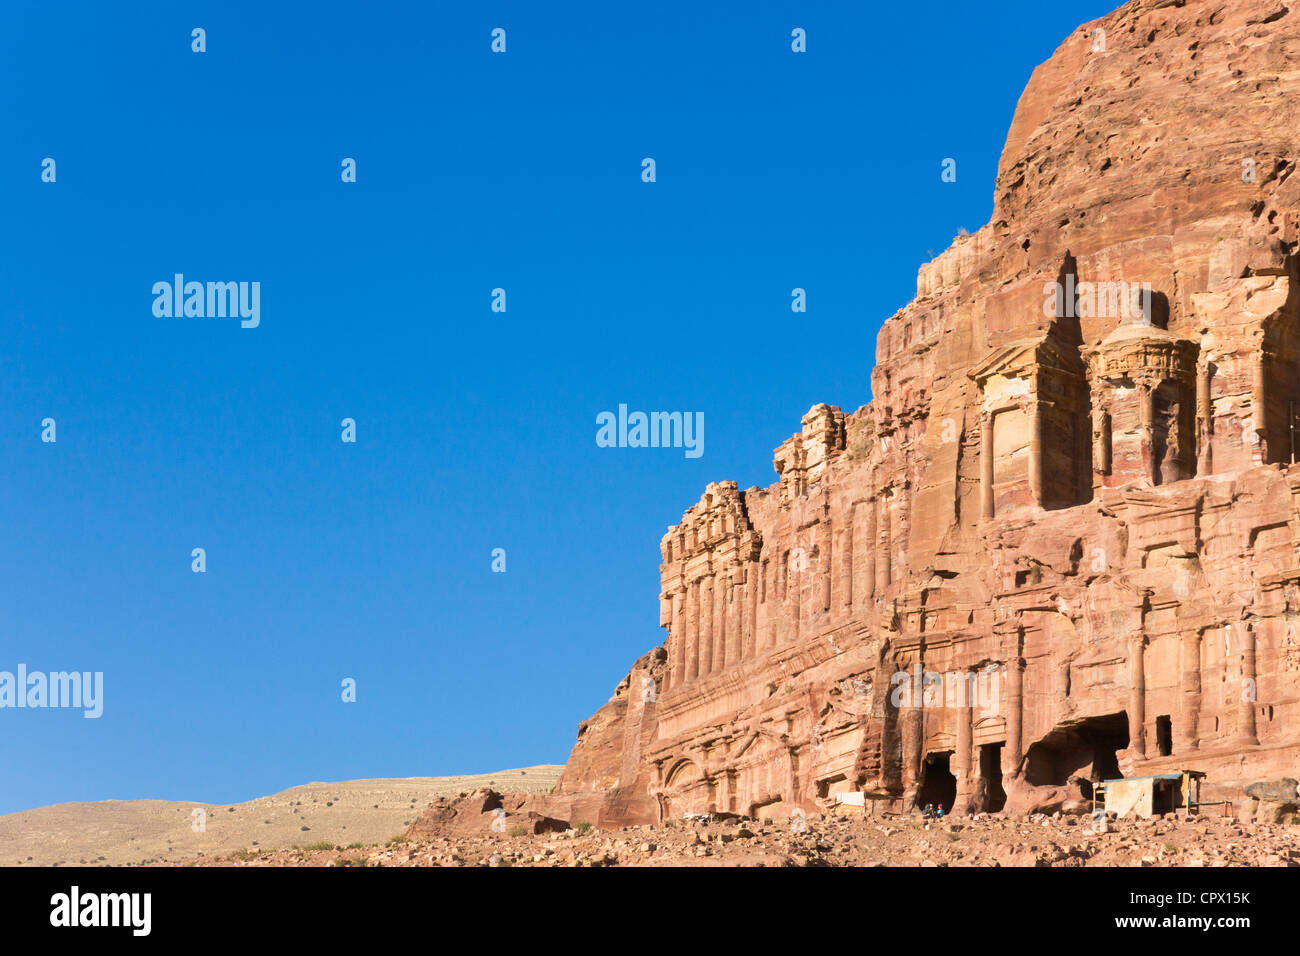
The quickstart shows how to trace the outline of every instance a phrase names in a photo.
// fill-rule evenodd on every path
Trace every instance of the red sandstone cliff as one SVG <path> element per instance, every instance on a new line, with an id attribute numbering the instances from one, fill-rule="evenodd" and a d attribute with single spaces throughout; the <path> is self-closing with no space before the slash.
<path id="1" fill-rule="evenodd" d="M 1243 780 L 1300 769 L 1300 650 L 1295 631 L 1300 591 L 1300 305 L 1297 301 L 1299 16 L 1277 0 L 1136 0 L 1077 30 L 1033 73 L 1017 109 L 1000 163 L 992 222 L 919 269 L 917 298 L 881 328 L 871 403 L 850 414 L 818 404 L 774 454 L 779 481 L 765 489 L 713 483 L 662 540 L 661 648 L 641 660 L 610 703 L 585 724 L 555 798 L 572 818 L 613 826 L 710 809 L 771 816 L 821 807 L 850 790 L 899 808 L 936 801 L 964 810 L 1054 806 L 1086 796 L 1094 779 L 1186 768 L 1208 771 L 1213 792 L 1235 797 Z"/>

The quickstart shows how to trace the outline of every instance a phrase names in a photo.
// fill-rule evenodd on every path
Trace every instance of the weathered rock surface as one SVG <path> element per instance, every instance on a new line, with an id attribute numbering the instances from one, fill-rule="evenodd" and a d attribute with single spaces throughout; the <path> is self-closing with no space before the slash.
<path id="1" fill-rule="evenodd" d="M 525 793 L 504 794 L 488 789 L 481 789 L 453 797 L 441 797 L 427 807 L 405 832 L 407 839 L 421 839 L 435 836 L 462 837 L 493 833 L 538 834 L 568 830 L 569 822 L 549 817 L 529 807 L 535 798 Z"/>
<path id="2" fill-rule="evenodd" d="M 1294 772 L 1300 762 L 1300 552 L 1300 284 L 1295 255 L 1300 219 L 1300 14 L 1274 0 L 1135 0 L 1073 33 L 1027 83 L 1000 162 L 992 221 L 919 269 L 916 300 L 886 321 L 879 335 L 870 403 L 852 413 L 816 404 L 774 456 L 779 482 L 760 490 L 717 481 L 662 539 L 661 624 L 669 630 L 665 645 L 640 661 L 607 706 L 587 722 L 547 813 L 606 826 L 652 824 L 708 809 L 777 818 L 829 808 L 848 791 L 893 810 L 940 803 L 956 812 L 1081 807 L 1096 780 L 1196 768 L 1209 774 L 1202 798 L 1242 800 L 1245 782 Z"/>
<path id="3" fill-rule="evenodd" d="M 1300 797 L 1297 792 L 1297 781 L 1293 778 L 1282 778 L 1277 780 L 1259 781 L 1249 784 L 1245 788 L 1246 796 L 1260 800 L 1266 800 L 1281 803 L 1296 802 Z"/>

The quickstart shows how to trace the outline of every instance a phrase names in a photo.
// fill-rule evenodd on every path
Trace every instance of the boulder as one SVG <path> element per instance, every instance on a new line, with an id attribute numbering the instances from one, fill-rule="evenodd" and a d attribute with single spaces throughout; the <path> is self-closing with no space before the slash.
<path id="1" fill-rule="evenodd" d="M 1248 784 L 1245 788 L 1246 795 L 1257 800 L 1283 804 L 1294 803 L 1300 799 L 1297 780 L 1289 777 L 1257 781 Z"/>

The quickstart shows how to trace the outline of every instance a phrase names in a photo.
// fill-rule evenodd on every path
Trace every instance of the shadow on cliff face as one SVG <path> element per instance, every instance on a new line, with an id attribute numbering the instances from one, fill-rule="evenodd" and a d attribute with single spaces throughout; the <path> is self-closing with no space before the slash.
<path id="1" fill-rule="evenodd" d="M 1117 753 L 1129 745 L 1127 713 L 1121 712 L 1062 723 L 1029 747 L 1022 771 L 1007 783 L 1007 810 L 1026 813 L 1043 812 L 1083 813 L 1090 809 L 1094 783 L 1121 777 Z"/>

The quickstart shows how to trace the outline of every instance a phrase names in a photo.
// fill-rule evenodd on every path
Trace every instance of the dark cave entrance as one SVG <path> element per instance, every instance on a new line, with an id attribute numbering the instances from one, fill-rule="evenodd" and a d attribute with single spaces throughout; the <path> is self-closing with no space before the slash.
<path id="1" fill-rule="evenodd" d="M 1078 783 L 1083 799 L 1091 799 L 1093 783 L 1121 777 L 1116 753 L 1129 746 L 1127 713 L 1123 711 L 1115 714 L 1085 718 L 1081 720 L 1059 725 L 1044 737 L 1030 746 L 1026 754 L 1025 775 L 1027 783 L 1038 786 L 1063 786 L 1072 781 Z"/>
<path id="2" fill-rule="evenodd" d="M 917 794 L 917 804 L 921 809 L 930 803 L 937 808 L 942 806 L 945 814 L 951 812 L 956 794 L 956 779 L 950 768 L 951 751 L 926 755 L 923 765 L 921 785 Z"/>
<path id="3" fill-rule="evenodd" d="M 1172 724 L 1170 715 L 1161 715 L 1156 718 L 1156 733 L 1158 753 L 1162 756 L 1169 756 L 1172 752 Z"/>
<path id="4" fill-rule="evenodd" d="M 984 783 L 984 804 L 983 811 L 993 813 L 1002 810 L 1006 802 L 1006 794 L 1002 784 L 1001 758 L 1003 743 L 992 743 L 979 746 L 979 760 L 980 776 Z"/>

